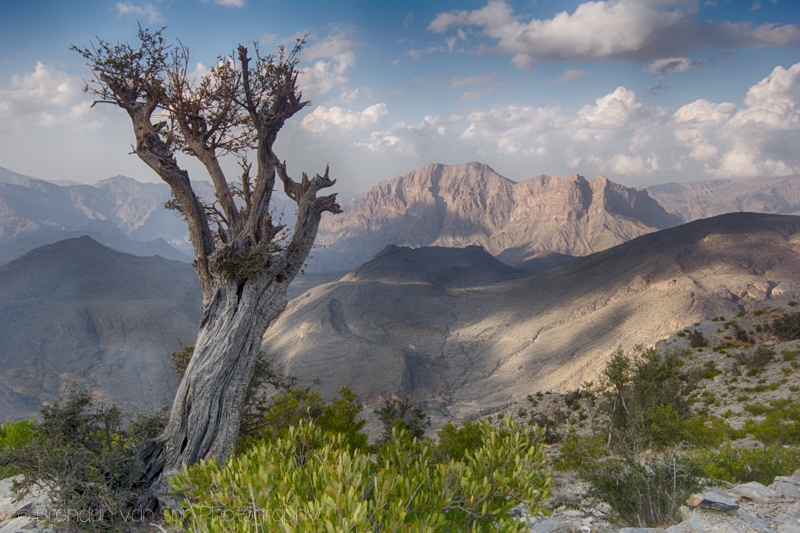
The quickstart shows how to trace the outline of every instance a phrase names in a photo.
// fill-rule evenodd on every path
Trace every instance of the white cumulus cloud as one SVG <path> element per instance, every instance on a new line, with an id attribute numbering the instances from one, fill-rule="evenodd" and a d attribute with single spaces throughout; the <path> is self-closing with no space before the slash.
<path id="1" fill-rule="evenodd" d="M 32 119 L 41 126 L 48 126 L 80 116 L 88 112 L 90 105 L 82 91 L 83 83 L 79 78 L 69 76 L 67 73 L 56 70 L 53 66 L 37 62 L 33 72 L 23 75 L 14 75 L 8 88 L 0 89 L 0 117 L 10 120 L 21 119 L 28 120 Z"/>
<path id="2" fill-rule="evenodd" d="M 666 114 L 665 110 L 657 107 L 651 108 L 646 106 L 639 102 L 634 92 L 624 87 L 617 87 L 614 92 L 597 99 L 594 106 L 586 105 L 578 112 L 578 116 L 589 125 L 616 128 L 625 127 L 632 123 L 641 122 L 654 118 L 658 118 Z"/>
<path id="3" fill-rule="evenodd" d="M 731 103 L 713 103 L 706 100 L 698 100 L 682 107 L 673 114 L 675 140 L 689 152 L 687 157 L 704 162 L 703 171 L 716 177 L 754 177 L 762 175 L 784 175 L 800 172 L 800 159 L 795 148 L 800 140 L 800 62 L 788 68 L 778 66 L 765 78 L 749 89 L 741 107 Z"/>
<path id="4" fill-rule="evenodd" d="M 514 64 L 525 69 L 542 62 L 578 60 L 629 59 L 642 61 L 681 57 L 694 46 L 703 44 L 715 47 L 728 48 L 746 44 L 758 46 L 800 46 L 800 27 L 795 24 L 763 24 L 755 27 L 749 23 L 726 22 L 717 25 L 699 20 L 696 0 L 613 0 L 582 2 L 571 12 L 563 11 L 548 19 L 529 18 L 515 13 L 511 6 L 503 0 L 492 0 L 483 7 L 472 11 L 462 10 L 439 13 L 429 25 L 428 30 L 435 33 L 445 33 L 452 30 L 476 30 L 485 40 L 476 51 L 504 53 L 510 55 Z M 682 69 L 699 65 L 672 60 L 671 68 Z M 664 68 L 663 63 L 654 68 Z"/>
<path id="5" fill-rule="evenodd" d="M 389 154 L 416 157 L 422 157 L 434 154 L 433 143 L 443 137 L 446 133 L 446 129 L 438 116 L 426 116 L 419 125 L 408 125 L 402 122 L 394 124 L 388 129 L 372 132 L 369 139 L 365 141 L 355 141 L 354 146 L 365 148 L 371 152 L 378 154 Z"/>
<path id="6" fill-rule="evenodd" d="M 344 34 L 337 34 L 324 37 L 307 46 L 304 50 L 302 56 L 304 64 L 314 62 L 309 65 L 303 67 L 300 76 L 300 84 L 306 93 L 313 96 L 321 96 L 326 95 L 335 90 L 347 90 L 350 82 L 348 72 L 355 67 L 357 63 L 355 51 L 359 45 Z"/>
<path id="7" fill-rule="evenodd" d="M 119 2 L 115 6 L 118 16 L 129 15 L 129 14 L 147 17 L 149 23 L 153 24 L 162 20 L 159 12 L 153 4 L 149 3 L 142 5 L 137 5 Z"/>
<path id="8" fill-rule="evenodd" d="M 336 106 L 318 106 L 302 120 L 302 126 L 305 130 L 316 133 L 325 133 L 335 130 L 350 132 L 369 127 L 373 127 L 385 119 L 388 115 L 387 104 L 379 103 L 368 107 L 361 111 L 355 111 Z"/>

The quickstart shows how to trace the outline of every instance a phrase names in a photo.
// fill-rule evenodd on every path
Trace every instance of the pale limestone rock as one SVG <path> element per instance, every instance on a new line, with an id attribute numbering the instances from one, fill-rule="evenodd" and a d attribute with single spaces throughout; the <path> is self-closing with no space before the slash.
<path id="1" fill-rule="evenodd" d="M 766 503 L 779 496 L 778 494 L 762 484 L 757 482 L 749 482 L 732 488 L 729 492 L 735 494 L 741 498 L 745 498 L 760 503 Z"/>

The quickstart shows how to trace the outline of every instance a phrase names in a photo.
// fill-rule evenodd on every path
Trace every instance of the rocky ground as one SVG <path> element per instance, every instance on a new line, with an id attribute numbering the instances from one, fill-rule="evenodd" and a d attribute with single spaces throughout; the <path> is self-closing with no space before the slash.
<path id="1" fill-rule="evenodd" d="M 800 308 L 795 302 L 772 302 L 770 306 L 757 305 L 731 317 L 719 317 L 697 323 L 656 344 L 659 348 L 675 350 L 680 353 L 687 367 L 702 370 L 703 376 L 698 387 L 689 397 L 693 411 L 723 418 L 734 428 L 742 428 L 747 420 L 762 420 L 765 415 L 752 407 L 778 401 L 800 402 L 800 341 L 780 342 L 769 332 L 769 326 L 777 317 Z M 594 496 L 589 485 L 574 472 L 556 472 L 550 506 L 546 515 L 530 516 L 520 511 L 520 518 L 528 523 L 532 533 L 605 533 L 609 532 L 730 533 L 739 532 L 800 533 L 800 470 L 778 477 L 768 486 L 753 482 L 735 485 L 711 486 L 681 503 L 682 522 L 661 528 L 626 528 L 617 523 L 612 508 Z M 54 533 L 60 517 L 51 511 L 46 497 L 38 493 L 16 502 L 11 491 L 12 478 L 0 481 L 0 533 L 24 532 L 35 533 Z M 528 418 L 537 411 L 553 418 L 561 410 L 564 419 L 558 431 L 589 433 L 595 420 L 584 406 L 580 409 L 567 409 L 564 394 L 542 393 L 512 407 L 517 416 Z M 751 448 L 763 446 L 751 435 L 733 442 L 734 446 Z M 137 523 L 140 533 L 168 530 L 164 526 L 142 522 Z M 753 366 L 752 357 L 761 348 L 764 359 L 762 363 Z M 691 345 L 701 336 L 707 342 L 705 346 Z M 558 452 L 557 444 L 549 450 L 555 456 Z"/>
<path id="2" fill-rule="evenodd" d="M 589 486 L 572 474 L 558 475 L 553 496 L 554 507 L 549 516 L 525 517 L 531 525 L 531 533 L 636 533 L 640 532 L 695 533 L 800 533 L 800 469 L 791 476 L 780 476 L 769 486 L 754 482 L 713 489 L 693 495 L 681 508 L 682 522 L 668 527 L 652 528 L 620 527 L 609 518 L 613 516 L 611 506 L 593 499 L 589 494 Z"/>

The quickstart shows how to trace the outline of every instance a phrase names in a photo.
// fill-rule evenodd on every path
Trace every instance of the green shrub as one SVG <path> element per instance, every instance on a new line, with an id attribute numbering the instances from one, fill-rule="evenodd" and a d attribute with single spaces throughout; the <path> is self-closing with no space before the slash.
<path id="1" fill-rule="evenodd" d="M 788 313 L 774 320 L 770 327 L 771 330 L 780 340 L 785 341 L 800 339 L 800 313 L 796 312 Z"/>
<path id="2" fill-rule="evenodd" d="M 689 343 L 690 347 L 695 348 L 700 348 L 708 346 L 708 342 L 701 331 L 695 329 L 688 335 Z"/>
<path id="3" fill-rule="evenodd" d="M 347 387 L 342 387 L 338 396 L 325 403 L 319 393 L 310 389 L 294 385 L 290 385 L 285 389 L 271 396 L 264 401 L 264 409 L 258 417 L 254 413 L 249 417 L 247 431 L 240 433 L 237 450 L 244 450 L 258 442 L 278 438 L 289 428 L 298 424 L 302 420 L 313 420 L 323 429 L 343 434 L 347 445 L 356 448 L 366 448 L 368 436 L 362 431 L 366 421 L 359 418 L 361 407 L 356 404 L 357 395 Z"/>
<path id="4" fill-rule="evenodd" d="M 665 448 L 670 445 L 682 443 L 703 447 L 715 447 L 731 437 L 734 431 L 726 421 L 718 417 L 707 416 L 699 416 L 688 418 L 679 414 L 669 404 L 654 411 L 651 415 L 649 430 L 652 445 L 658 448 Z"/>
<path id="5" fill-rule="evenodd" d="M 586 465 L 596 463 L 600 458 L 607 457 L 610 453 L 602 439 L 598 436 L 588 436 L 572 434 L 566 437 L 560 447 L 559 452 L 554 461 L 554 468 L 559 471 L 574 470 L 580 471 Z"/>
<path id="6" fill-rule="evenodd" d="M 551 482 L 542 450 L 518 424 L 507 417 L 498 431 L 487 421 L 479 422 L 481 445 L 465 454 L 463 459 L 437 463 L 431 460 L 432 449 L 429 443 L 406 435 L 393 435 L 373 460 L 368 453 L 348 447 L 340 435 L 324 431 L 312 422 L 302 421 L 276 440 L 262 442 L 222 465 L 214 461 L 193 466 L 170 480 L 175 492 L 183 497 L 180 509 L 167 511 L 167 519 L 171 526 L 202 532 L 292 531 L 296 532 L 383 531 L 525 531 L 527 526 L 510 515 L 511 508 L 523 503 L 533 513 L 541 510 L 548 496 Z"/>
<path id="7" fill-rule="evenodd" d="M 736 353 L 735 358 L 737 362 L 748 368 L 752 372 L 756 370 L 759 374 L 765 365 L 773 360 L 776 354 L 775 349 L 769 346 L 764 345 L 760 345 L 754 349 L 748 349 Z"/>
<path id="8" fill-rule="evenodd" d="M 800 468 L 800 448 L 775 445 L 761 448 L 749 449 L 736 448 L 728 444 L 718 450 L 703 449 L 696 456 L 706 476 L 731 483 L 742 483 L 754 481 L 767 485 L 771 483 L 776 476 L 793 472 Z"/>
<path id="9" fill-rule="evenodd" d="M 766 414 L 770 409 L 769 407 L 762 404 L 748 404 L 744 406 L 744 410 L 749 413 L 753 415 L 758 416 Z"/>
<path id="10" fill-rule="evenodd" d="M 432 453 L 433 460 L 437 462 L 444 462 L 450 459 L 459 460 L 463 460 L 467 453 L 475 450 L 481 446 L 483 442 L 483 433 L 481 423 L 473 421 L 466 421 L 460 425 L 449 423 L 442 427 L 437 433 L 437 438 L 435 447 Z"/>
<path id="11" fill-rule="evenodd" d="M 426 429 L 431 425 L 427 415 L 423 410 L 412 405 L 409 398 L 393 398 L 387 399 L 379 409 L 374 410 L 374 414 L 378 415 L 383 427 L 383 431 L 378 441 L 379 445 L 384 443 L 393 437 L 395 429 L 399 428 L 404 430 L 417 439 L 424 436 Z"/>
<path id="12" fill-rule="evenodd" d="M 795 360 L 800 353 L 800 350 L 794 350 L 784 349 L 781 353 L 783 360 L 787 362 L 791 362 Z"/>
<path id="13" fill-rule="evenodd" d="M 36 437 L 36 420 L 21 420 L 16 422 L 8 422 L 0 425 L 0 454 L 16 450 L 20 450 L 32 444 Z M 0 479 L 4 479 L 8 477 L 16 475 L 20 473 L 19 469 L 12 464 L 7 465 L 9 466 L 0 467 Z"/>
<path id="14" fill-rule="evenodd" d="M 80 527 L 85 531 L 110 531 L 129 526 L 126 522 L 136 503 L 141 475 L 135 460 L 135 451 L 145 439 L 156 437 L 166 420 L 164 411 L 148 416 L 128 417 L 117 408 L 96 405 L 88 391 L 81 391 L 66 400 L 41 408 L 41 421 L 33 430 L 32 439 L 22 438 L 15 447 L 5 447 L 0 454 L 0 468 L 16 468 L 23 476 L 22 481 L 14 485 L 14 492 L 20 497 L 36 486 L 46 490 L 51 499 L 51 508 L 55 517 L 63 517 L 65 527 Z M 84 520 L 91 515 L 92 520 Z"/>
<path id="15" fill-rule="evenodd" d="M 765 444 L 796 445 L 800 444 L 800 406 L 790 403 L 777 401 L 771 403 L 771 407 L 765 414 L 765 420 L 758 422 L 751 420 L 746 420 L 743 430 Z"/>
<path id="16" fill-rule="evenodd" d="M 696 385 L 699 376 L 695 373 L 682 372 L 683 361 L 674 353 L 661 353 L 653 349 L 641 350 L 636 357 L 629 357 L 620 350 L 614 353 L 603 371 L 604 378 L 603 393 L 604 400 L 600 405 L 600 409 L 610 420 L 609 431 L 616 442 L 623 447 L 643 445 L 649 442 L 661 445 L 672 444 L 663 440 L 672 433 L 666 427 L 673 423 L 673 417 L 686 418 L 689 413 L 690 401 L 686 398 Z M 668 418 L 663 423 L 665 427 L 652 427 L 654 423 L 668 414 Z"/>
<path id="17" fill-rule="evenodd" d="M 582 468 L 581 475 L 592 487 L 594 495 L 601 500 L 609 504 L 623 522 L 635 527 L 646 527 L 661 526 L 677 522 L 679 515 L 679 508 L 691 494 L 701 488 L 700 467 L 692 459 L 673 450 L 669 453 L 648 457 L 641 461 L 637 461 L 631 456 L 600 461 Z"/>

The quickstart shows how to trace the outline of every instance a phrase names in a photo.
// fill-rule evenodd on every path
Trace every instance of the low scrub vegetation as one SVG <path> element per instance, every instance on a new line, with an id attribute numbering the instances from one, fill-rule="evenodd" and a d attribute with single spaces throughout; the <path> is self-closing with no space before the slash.
<path id="1" fill-rule="evenodd" d="M 678 345 L 686 348 L 637 349 L 632 355 L 619 350 L 610 355 L 597 383 L 586 383 L 580 390 L 562 394 L 569 415 L 582 423 L 575 425 L 550 423 L 551 441 L 561 443 L 554 464 L 557 470 L 575 470 L 590 484 L 594 497 L 609 504 L 620 523 L 636 527 L 665 526 L 680 520 L 678 509 L 690 494 L 709 484 L 756 481 L 769 485 L 776 475 L 787 475 L 800 468 L 800 408 L 795 394 L 800 388 L 788 384 L 798 350 L 776 344 L 791 337 L 800 313 L 785 313 L 761 329 L 729 321 L 716 331 L 714 352 L 702 352 L 710 341 L 697 329 L 684 330 Z M 529 396 L 530 404 L 525 413 L 527 420 L 554 420 L 558 414 L 540 397 Z M 733 443 L 742 438 L 761 443 L 756 447 L 740 448 Z M 733 402 L 748 403 L 735 411 L 724 407 Z M 747 329 L 763 332 L 757 339 Z M 765 316 L 764 310 L 752 316 Z M 732 426 L 732 417 L 739 420 Z"/>
<path id="2" fill-rule="evenodd" d="M 750 449 L 736 448 L 729 443 L 718 449 L 705 448 L 697 451 L 694 455 L 701 466 L 703 474 L 707 477 L 732 483 L 743 483 L 753 481 L 768 485 L 778 476 L 793 472 L 800 468 L 800 448 L 777 445 L 772 445 L 760 448 Z"/>
<path id="3" fill-rule="evenodd" d="M 118 408 L 97 405 L 87 391 L 80 391 L 65 401 L 59 401 L 42 409 L 40 423 L 21 422 L 6 428 L 6 438 L 0 454 L 0 467 L 23 475 L 14 488 L 18 495 L 23 495 L 35 487 L 43 489 L 49 494 L 59 525 L 79 528 L 84 531 L 107 530 L 115 531 L 123 529 L 137 501 L 140 475 L 135 458 L 135 450 L 145 439 L 155 437 L 164 422 L 163 412 L 148 416 L 126 417 Z"/>
<path id="4" fill-rule="evenodd" d="M 513 507 L 523 504 L 531 512 L 539 511 L 547 500 L 550 482 L 541 445 L 509 417 L 496 429 L 487 420 L 467 426 L 463 432 L 450 430 L 443 447 L 395 426 L 392 435 L 378 450 L 374 458 L 365 449 L 349 447 L 343 434 L 323 430 L 313 422 L 302 421 L 277 439 L 264 441 L 222 465 L 213 461 L 187 469 L 171 481 L 175 490 L 184 497 L 181 509 L 168 513 L 168 522 L 173 526 L 201 532 L 222 531 L 420 531 L 525 531 L 526 525 L 510 515 Z M 448 449 L 458 450 L 455 458 Z"/>
<path id="5" fill-rule="evenodd" d="M 542 443 L 543 429 L 525 427 L 508 417 L 494 424 L 487 420 L 443 427 L 437 440 L 423 437 L 427 416 L 405 399 L 388 400 L 378 412 L 390 434 L 374 445 L 368 444 L 355 394 L 345 386 L 337 397 L 325 402 L 317 394 L 292 384 L 270 397 L 259 424 L 240 442 L 237 453 L 223 464 L 212 461 L 194 465 L 170 481 L 181 502 L 165 514 L 170 526 L 191 531 L 422 531 L 524 531 L 526 525 L 510 512 L 519 505 L 532 514 L 544 508 L 550 491 L 551 479 Z M 26 421 L 3 425 L 0 434 L 0 468 L 11 474 L 24 474 L 15 489 L 20 496 L 35 487 L 45 489 L 51 498 L 51 515 L 68 530 L 95 531 L 133 531 L 146 518 L 135 510 L 140 487 L 140 472 L 134 455 L 138 446 L 163 428 L 164 414 L 131 418 L 117 409 L 96 404 L 86 391 L 42 409 L 40 422 Z"/>

